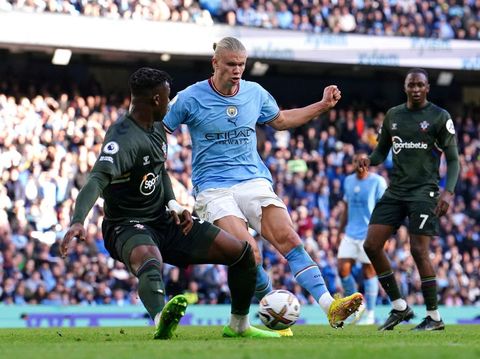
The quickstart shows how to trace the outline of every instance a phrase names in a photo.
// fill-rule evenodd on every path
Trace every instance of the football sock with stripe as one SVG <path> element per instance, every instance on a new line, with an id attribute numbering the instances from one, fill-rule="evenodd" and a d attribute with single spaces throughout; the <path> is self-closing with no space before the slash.
<path id="1" fill-rule="evenodd" d="M 299 245 L 286 254 L 285 258 L 287 259 L 291 270 L 297 282 L 314 297 L 315 301 L 319 302 L 320 298 L 325 294 L 328 293 L 328 297 L 331 297 L 326 286 L 322 275 L 318 266 L 311 258 L 305 250 L 303 245 Z M 327 302 L 325 299 L 323 302 Z M 322 309 L 325 309 L 322 305 Z M 331 304 L 332 299 L 329 303 Z M 326 308 L 327 312 L 328 308 Z"/>
<path id="2" fill-rule="evenodd" d="M 438 309 L 437 289 L 436 278 L 435 276 L 431 276 L 427 277 L 421 277 L 421 288 L 427 310 L 427 316 L 429 316 L 433 319 L 437 321 L 441 319 Z"/>
<path id="3" fill-rule="evenodd" d="M 378 275 L 378 279 L 380 282 L 383 288 L 387 294 L 391 302 L 394 309 L 397 310 L 402 311 L 406 309 L 407 305 L 406 301 L 402 298 L 397 284 L 394 275 L 393 271 L 388 271 Z"/>
<path id="4" fill-rule="evenodd" d="M 342 288 L 343 286 L 344 292 L 344 296 L 348 296 L 352 294 L 356 291 L 356 284 L 354 279 L 352 275 L 350 273 L 348 276 L 341 278 Z"/>
<path id="5" fill-rule="evenodd" d="M 145 261 L 138 270 L 136 275 L 138 279 L 138 293 L 141 300 L 153 320 L 157 314 L 160 313 L 165 304 L 165 292 L 162 277 L 162 266 L 161 262 L 154 258 L 152 258 Z"/>
<path id="6" fill-rule="evenodd" d="M 378 279 L 376 276 L 371 278 L 367 279 L 364 280 L 364 286 L 365 298 L 367 310 L 371 311 L 374 310 L 376 303 L 378 295 L 379 287 L 378 283 Z"/>
<path id="7" fill-rule="evenodd" d="M 256 283 L 255 296 L 259 301 L 267 294 L 272 291 L 272 286 L 271 281 L 267 273 L 263 267 L 261 263 L 256 266 Z"/>
<path id="8" fill-rule="evenodd" d="M 239 258 L 232 264 L 228 268 L 228 283 L 231 295 L 231 314 L 242 316 L 246 316 L 249 312 L 250 304 L 255 291 L 256 273 L 257 273 L 254 256 L 250 244 L 245 242 L 245 247 Z"/>

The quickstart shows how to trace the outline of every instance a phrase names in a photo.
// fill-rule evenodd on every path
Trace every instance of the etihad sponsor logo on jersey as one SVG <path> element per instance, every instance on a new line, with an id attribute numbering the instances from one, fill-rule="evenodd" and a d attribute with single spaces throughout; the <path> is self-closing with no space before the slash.
<path id="1" fill-rule="evenodd" d="M 205 134 L 205 139 L 209 141 L 214 141 L 218 144 L 232 144 L 236 145 L 241 144 L 245 144 L 249 143 L 249 138 L 254 132 L 254 130 L 249 128 L 245 128 L 239 129 L 224 132 L 208 133 Z"/>
<path id="2" fill-rule="evenodd" d="M 422 131 L 426 131 L 428 128 L 430 124 L 426 121 L 423 121 L 419 124 Z"/>
<path id="3" fill-rule="evenodd" d="M 117 153 L 119 151 L 119 147 L 118 143 L 114 141 L 111 141 L 104 145 L 103 151 L 104 153 L 112 155 Z"/>
<path id="4" fill-rule="evenodd" d="M 143 179 L 140 185 L 140 192 L 144 195 L 149 195 L 153 193 L 155 189 L 156 184 L 159 180 L 160 176 L 153 173 L 149 173 L 145 175 L 144 175 Z"/>
<path id="5" fill-rule="evenodd" d="M 426 150 L 428 147 L 427 143 L 421 142 L 404 142 L 401 138 L 397 136 L 393 136 L 392 139 L 393 154 L 397 154 L 403 149 L 408 149 L 406 150 L 415 149 L 422 149 Z"/>

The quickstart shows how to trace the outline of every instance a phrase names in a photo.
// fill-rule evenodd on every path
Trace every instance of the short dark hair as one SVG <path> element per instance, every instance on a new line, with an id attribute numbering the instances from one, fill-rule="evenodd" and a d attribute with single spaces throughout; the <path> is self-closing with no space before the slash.
<path id="1" fill-rule="evenodd" d="M 142 67 L 134 72 L 129 79 L 129 85 L 132 95 L 141 96 L 146 96 L 150 95 L 150 92 L 157 87 L 162 85 L 166 82 L 171 85 L 171 78 L 169 74 L 163 71 L 151 68 L 146 67 Z"/>
<path id="2" fill-rule="evenodd" d="M 419 73 L 425 75 L 427 82 L 429 82 L 429 77 L 428 73 L 425 69 L 421 68 L 413 68 L 409 70 L 408 71 L 405 77 L 406 77 L 410 74 L 417 74 Z"/>

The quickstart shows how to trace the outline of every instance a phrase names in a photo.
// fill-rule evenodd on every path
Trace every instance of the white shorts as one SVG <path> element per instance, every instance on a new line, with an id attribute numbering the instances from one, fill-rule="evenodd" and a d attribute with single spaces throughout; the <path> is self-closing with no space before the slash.
<path id="1" fill-rule="evenodd" d="M 354 259 L 364 264 L 372 264 L 368 257 L 363 247 L 365 240 L 360 240 L 354 239 L 345 235 L 341 241 L 340 245 L 338 249 L 338 253 L 337 258 Z"/>
<path id="2" fill-rule="evenodd" d="M 266 207 L 270 205 L 286 209 L 286 207 L 282 200 L 275 194 L 269 181 L 265 179 L 255 179 L 240 183 L 228 188 L 217 188 L 204 190 L 197 195 L 194 209 L 200 218 L 212 223 L 216 220 L 232 215 L 242 219 L 252 228 L 261 235 L 261 229 L 262 207 Z"/>

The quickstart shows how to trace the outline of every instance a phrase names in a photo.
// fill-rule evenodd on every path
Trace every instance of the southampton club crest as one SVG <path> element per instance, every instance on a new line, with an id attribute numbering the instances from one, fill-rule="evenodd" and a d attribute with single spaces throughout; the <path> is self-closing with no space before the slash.
<path id="1" fill-rule="evenodd" d="M 419 124 L 422 131 L 425 132 L 428 128 L 430 124 L 426 121 L 423 121 Z"/>

